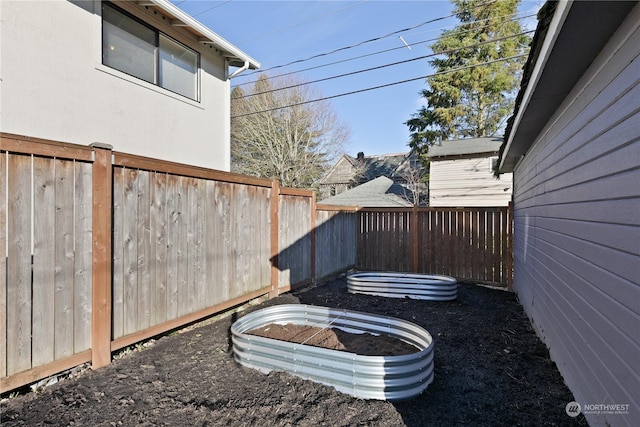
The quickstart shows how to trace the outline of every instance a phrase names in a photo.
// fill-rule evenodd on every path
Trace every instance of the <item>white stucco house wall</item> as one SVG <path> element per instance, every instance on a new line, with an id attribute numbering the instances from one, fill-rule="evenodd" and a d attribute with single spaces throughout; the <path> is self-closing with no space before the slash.
<path id="1" fill-rule="evenodd" d="M 230 73 L 260 67 L 258 62 L 166 0 L 130 1 L 71 0 L 25 1 L 1 0 L 0 7 L 0 132 L 86 145 L 97 142 L 110 145 L 117 151 L 226 171 L 230 170 Z"/>
<path id="2" fill-rule="evenodd" d="M 497 162 L 499 150 L 502 141 L 502 137 L 486 137 L 455 140 L 449 140 L 438 142 L 429 147 L 427 154 L 429 161 L 429 206 L 436 207 L 481 207 L 508 206 L 512 195 L 512 177 L 510 173 L 504 173 L 498 180 L 494 175 L 493 168 Z"/>
<path id="3" fill-rule="evenodd" d="M 514 290 L 580 407 L 571 414 L 583 413 L 591 426 L 637 426 L 640 419 L 640 2 L 599 2 L 563 1 L 543 6 L 514 114 L 507 125 L 500 163 L 501 171 L 514 174 Z"/>

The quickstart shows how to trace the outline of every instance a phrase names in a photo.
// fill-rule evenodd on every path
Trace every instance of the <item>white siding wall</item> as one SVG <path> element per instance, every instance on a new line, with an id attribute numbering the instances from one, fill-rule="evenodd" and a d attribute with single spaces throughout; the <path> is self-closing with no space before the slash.
<path id="1" fill-rule="evenodd" d="M 114 150 L 200 166 L 229 170 L 228 119 L 225 114 L 228 94 L 224 59 L 212 49 L 200 45 L 194 37 L 183 28 L 171 27 L 157 15 L 132 3 L 124 5 L 131 10 L 141 10 L 138 14 L 160 30 L 201 52 L 201 103 L 193 101 L 105 66 L 101 65 L 101 1 L 4 1 L 0 2 L 2 48 L 0 62 L 0 131 L 81 144 L 97 142 L 112 144 Z"/>
<path id="2" fill-rule="evenodd" d="M 512 174 L 502 174 L 499 180 L 493 176 L 488 156 L 482 158 L 446 160 L 432 160 L 430 165 L 429 190 L 430 206 L 459 207 L 486 206 L 507 206 L 511 199 L 512 191 Z"/>
<path id="3" fill-rule="evenodd" d="M 640 7 L 637 7 L 575 87 L 514 172 L 515 226 L 515 273 L 514 288 L 539 335 L 549 347 L 551 355 L 581 406 L 593 404 L 628 404 L 630 415 L 590 414 L 586 416 L 591 425 L 636 425 L 640 417 L 640 88 L 640 34 L 638 28 Z"/>

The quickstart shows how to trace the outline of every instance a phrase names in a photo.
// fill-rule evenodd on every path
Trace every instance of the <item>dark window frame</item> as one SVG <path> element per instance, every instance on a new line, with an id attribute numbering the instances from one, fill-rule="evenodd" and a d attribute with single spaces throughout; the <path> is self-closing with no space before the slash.
<path id="1" fill-rule="evenodd" d="M 102 1 L 101 30 L 101 61 L 102 65 L 111 68 L 135 78 L 196 102 L 201 102 L 201 83 L 200 79 L 201 61 L 201 54 L 197 51 L 153 26 L 141 19 L 110 2 Z M 106 63 L 105 58 L 104 45 L 105 41 L 104 12 L 105 6 L 131 19 L 141 25 L 154 32 L 154 82 L 148 80 L 119 69 Z M 195 97 L 188 96 L 165 87 L 160 84 L 160 39 L 162 35 L 170 41 L 175 43 L 189 52 L 191 52 L 196 55 L 195 92 Z"/>

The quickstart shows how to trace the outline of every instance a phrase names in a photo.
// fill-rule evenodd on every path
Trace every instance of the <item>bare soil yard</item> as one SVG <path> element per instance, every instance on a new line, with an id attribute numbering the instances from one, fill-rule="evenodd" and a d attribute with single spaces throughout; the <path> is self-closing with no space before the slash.
<path id="1" fill-rule="evenodd" d="M 314 288 L 290 293 L 245 309 L 249 311 L 276 304 L 301 303 L 348 309 L 401 318 L 422 326 L 433 335 L 435 346 L 435 380 L 422 395 L 412 400 L 394 403 L 353 398 L 330 387 L 303 380 L 282 372 L 265 375 L 237 364 L 233 358 L 229 328 L 242 312 L 214 321 L 209 321 L 163 337 L 140 351 L 132 351 L 98 371 L 87 370 L 75 378 L 62 380 L 38 393 L 29 393 L 3 401 L 0 414 L 2 426 L 337 426 L 451 426 L 455 425 L 496 426 L 587 425 L 582 415 L 574 419 L 565 414 L 565 405 L 573 400 L 546 348 L 536 336 L 514 294 L 467 283 L 460 284 L 457 301 L 435 302 L 348 294 L 345 278 L 341 278 Z M 336 336 L 341 345 L 349 346 L 345 336 Z"/>

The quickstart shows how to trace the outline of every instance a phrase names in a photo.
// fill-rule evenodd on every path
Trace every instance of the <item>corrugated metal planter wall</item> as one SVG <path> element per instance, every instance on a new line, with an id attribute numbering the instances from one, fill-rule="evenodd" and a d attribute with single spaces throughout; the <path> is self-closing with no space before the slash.
<path id="1" fill-rule="evenodd" d="M 288 372 L 299 377 L 335 387 L 339 391 L 364 399 L 399 400 L 410 399 L 422 393 L 433 380 L 433 341 L 428 331 L 412 323 L 400 319 L 347 310 L 297 304 L 285 304 L 259 310 L 249 314 L 236 321 L 231 327 L 234 356 L 239 363 L 266 373 L 275 370 Z M 376 335 L 384 334 L 416 346 L 416 353 L 394 356 L 370 356 L 294 343 L 246 334 L 250 331 L 273 323 L 304 325 L 325 328 L 338 328 L 350 333 L 370 333 Z"/>

